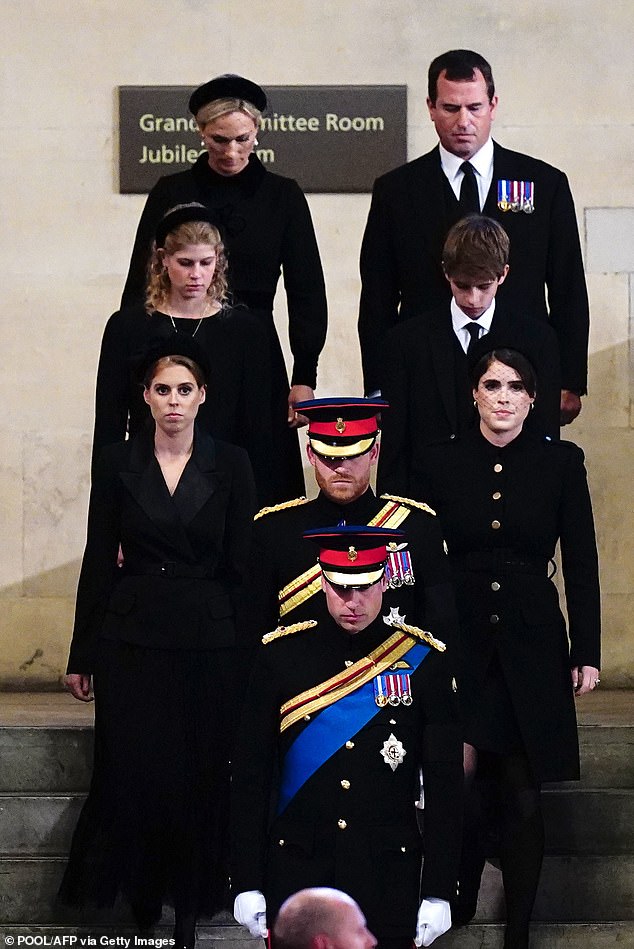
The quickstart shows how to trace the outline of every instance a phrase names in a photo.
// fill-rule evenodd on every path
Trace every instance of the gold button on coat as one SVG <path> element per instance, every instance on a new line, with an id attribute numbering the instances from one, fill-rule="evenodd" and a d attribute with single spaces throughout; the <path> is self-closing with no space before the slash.
<path id="1" fill-rule="evenodd" d="M 347 740 L 345 746 L 347 749 L 351 749 L 354 748 L 354 742 L 350 740 Z"/>
<path id="2" fill-rule="evenodd" d="M 492 614 L 490 617 L 490 622 L 493 624 L 497 624 L 499 621 L 499 615 L 497 614 Z"/>
<path id="3" fill-rule="evenodd" d="M 500 491 L 495 491 L 492 495 L 493 500 L 500 500 L 502 496 Z"/>
<path id="4" fill-rule="evenodd" d="M 503 470 L 503 467 L 501 463 L 496 463 L 494 466 L 494 472 L 499 473 Z"/>
<path id="5" fill-rule="evenodd" d="M 338 828 L 342 830 L 347 828 L 347 822 L 343 819 L 339 819 L 337 823 L 338 827 Z"/>
<path id="6" fill-rule="evenodd" d="M 492 529 L 497 530 L 501 527 L 501 523 L 499 520 L 495 519 L 491 522 L 491 525 Z"/>
<path id="7" fill-rule="evenodd" d="M 340 783 L 341 783 L 341 787 L 345 790 L 349 789 L 351 785 L 349 780 L 345 779 L 342 779 Z"/>
<path id="8" fill-rule="evenodd" d="M 491 589 L 496 592 L 500 590 L 500 583 L 496 581 L 491 582 Z"/>
<path id="9" fill-rule="evenodd" d="M 284 846 L 285 842 L 285 840 L 283 839 L 278 840 L 279 846 Z"/>

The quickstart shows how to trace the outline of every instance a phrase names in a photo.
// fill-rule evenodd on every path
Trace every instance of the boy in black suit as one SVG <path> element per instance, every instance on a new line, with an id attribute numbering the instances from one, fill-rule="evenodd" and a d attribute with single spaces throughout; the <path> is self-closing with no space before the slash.
<path id="1" fill-rule="evenodd" d="M 526 313 L 497 304 L 496 294 L 509 272 L 509 239 L 504 228 L 494 220 L 480 215 L 470 215 L 451 227 L 443 248 L 443 271 L 453 294 L 450 302 L 396 326 L 387 335 L 382 370 L 381 393 L 391 406 L 382 420 L 382 446 L 378 476 L 379 490 L 415 496 L 418 461 L 428 442 L 460 434 L 475 422 L 469 368 L 483 354 L 498 347 L 512 348 L 523 352 L 534 366 L 538 382 L 538 395 L 528 425 L 534 432 L 554 438 L 559 438 L 560 367 L 557 337 L 549 324 Z"/>

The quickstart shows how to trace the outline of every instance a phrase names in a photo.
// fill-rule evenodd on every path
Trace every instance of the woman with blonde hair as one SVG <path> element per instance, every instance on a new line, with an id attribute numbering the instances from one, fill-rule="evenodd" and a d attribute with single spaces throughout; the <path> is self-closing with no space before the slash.
<path id="1" fill-rule="evenodd" d="M 227 263 L 223 240 L 211 214 L 202 204 L 193 203 L 172 208 L 157 224 L 148 271 L 145 304 L 117 311 L 107 322 L 103 337 L 97 377 L 93 464 L 104 446 L 139 432 L 150 416 L 141 388 L 130 374 L 130 359 L 151 338 L 187 334 L 203 348 L 209 363 L 208 399 L 201 405 L 198 424 L 210 434 L 247 449 L 254 471 L 260 504 L 272 503 L 283 498 L 283 484 L 270 464 L 272 436 L 271 401 L 271 376 L 267 333 L 259 318 L 244 306 L 231 306 L 227 280 Z"/>

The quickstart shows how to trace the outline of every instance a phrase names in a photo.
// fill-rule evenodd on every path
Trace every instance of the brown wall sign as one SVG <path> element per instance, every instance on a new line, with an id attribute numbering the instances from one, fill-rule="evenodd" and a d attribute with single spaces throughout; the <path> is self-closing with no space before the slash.
<path id="1" fill-rule="evenodd" d="M 376 177 L 407 161 L 407 90 L 405 86 L 277 86 L 266 88 L 270 106 L 262 119 L 256 151 L 268 170 L 296 179 L 304 191 L 328 193 L 369 192 Z M 203 149 L 195 121 L 186 109 L 191 88 L 179 86 L 120 86 L 119 91 L 119 192 L 124 193 L 147 193 L 160 176 L 188 169 Z"/>

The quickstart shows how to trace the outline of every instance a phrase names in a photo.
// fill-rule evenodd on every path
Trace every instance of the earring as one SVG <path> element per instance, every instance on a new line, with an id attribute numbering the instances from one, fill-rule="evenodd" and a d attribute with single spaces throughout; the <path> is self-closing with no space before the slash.
<path id="1" fill-rule="evenodd" d="M 256 137 L 254 140 L 254 147 L 257 147 L 259 144 L 259 142 Z"/>
<path id="2" fill-rule="evenodd" d="M 473 405 L 476 409 L 477 407 L 477 402 L 474 398 L 473 403 Z"/>
<path id="3" fill-rule="evenodd" d="M 534 401 L 530 403 L 530 410 L 534 410 L 535 402 L 534 404 Z"/>

